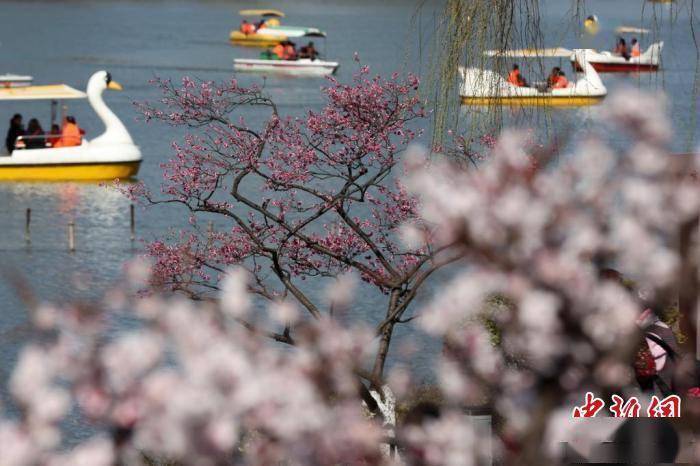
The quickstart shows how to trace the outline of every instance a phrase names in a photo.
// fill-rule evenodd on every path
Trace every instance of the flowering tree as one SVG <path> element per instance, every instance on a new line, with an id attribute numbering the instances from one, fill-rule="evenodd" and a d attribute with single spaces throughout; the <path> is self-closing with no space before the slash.
<path id="1" fill-rule="evenodd" d="M 363 66 L 348 86 L 332 79 L 323 91 L 327 104 L 318 112 L 310 111 L 301 118 L 281 117 L 273 101 L 258 87 L 242 88 L 235 80 L 221 86 L 184 79 L 180 88 L 167 81 L 158 81 L 164 95 L 159 105 L 142 105 L 144 117 L 198 130 L 181 144 L 175 144 L 176 156 L 164 166 L 164 182 L 158 198 L 141 185 L 127 187 L 129 194 L 148 204 L 176 203 L 187 207 L 193 228 L 174 240 L 149 243 L 146 250 L 154 261 L 153 285 L 185 293 L 193 299 L 207 299 L 218 289 L 228 267 L 239 264 L 250 272 L 249 292 L 268 301 L 294 300 L 315 320 L 343 305 L 341 301 L 325 306 L 306 291 L 300 282 L 311 277 L 338 277 L 351 272 L 386 296 L 386 304 L 376 331 L 381 341 L 369 373 L 360 372 L 376 387 L 380 386 L 395 324 L 400 323 L 423 283 L 434 271 L 453 259 L 448 256 L 437 257 L 427 241 L 405 247 L 398 238 L 398 226 L 415 221 L 415 201 L 394 177 L 399 154 L 419 135 L 411 123 L 426 116 L 417 93 L 418 79 L 410 75 L 404 80 L 395 75 L 387 80 L 369 77 L 369 69 Z M 267 112 L 269 116 L 259 128 L 250 127 L 239 114 L 242 110 Z M 282 331 L 267 333 L 278 342 L 295 343 L 293 326 L 284 324 Z M 218 219 L 216 228 L 205 226 L 213 217 Z M 242 324 L 252 330 L 255 323 L 241 319 Z M 338 287 L 347 286 L 347 280 L 340 280 Z"/>

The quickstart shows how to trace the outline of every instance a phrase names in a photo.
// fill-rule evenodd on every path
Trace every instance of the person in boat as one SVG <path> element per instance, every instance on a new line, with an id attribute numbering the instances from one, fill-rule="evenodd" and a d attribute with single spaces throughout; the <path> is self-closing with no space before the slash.
<path id="1" fill-rule="evenodd" d="M 255 33 L 256 32 L 265 26 L 265 24 L 266 24 L 264 19 L 261 19 L 261 20 L 254 24 L 255 29 Z"/>
<path id="2" fill-rule="evenodd" d="M 557 81 L 558 81 L 559 77 L 560 68 L 555 66 L 552 69 L 549 76 L 547 78 L 547 87 L 549 88 L 553 88 Z"/>
<path id="3" fill-rule="evenodd" d="M 560 70 L 558 72 L 558 76 L 552 87 L 554 89 L 563 89 L 569 87 L 569 82 L 565 75 L 564 71 Z"/>
<path id="4" fill-rule="evenodd" d="M 631 43 L 631 57 L 639 57 L 641 54 L 640 45 L 637 39 L 638 38 L 632 38 Z"/>
<path id="5" fill-rule="evenodd" d="M 59 140 L 52 147 L 69 147 L 82 145 L 82 136 L 84 133 L 79 127 L 74 117 L 72 116 L 66 116 Z"/>
<path id="6" fill-rule="evenodd" d="M 283 56 L 284 61 L 285 60 L 296 60 L 298 57 L 294 42 L 292 42 L 287 40 L 283 42 L 284 49 Z"/>
<path id="7" fill-rule="evenodd" d="M 47 142 L 51 147 L 55 147 L 56 142 L 60 140 L 61 133 L 59 125 L 54 123 L 53 125 L 52 123 L 51 129 L 47 138 Z"/>
<path id="8" fill-rule="evenodd" d="M 305 46 L 301 47 L 299 55 L 299 58 L 304 58 L 314 60 L 317 58 L 319 54 L 317 50 L 316 50 L 312 41 L 311 41 Z"/>
<path id="9" fill-rule="evenodd" d="M 276 58 L 281 60 L 284 59 L 285 47 L 283 42 L 277 44 L 273 47 L 272 52 Z"/>
<path id="10" fill-rule="evenodd" d="M 618 55 L 622 56 L 625 60 L 629 60 L 630 57 L 626 42 L 623 37 L 619 37 L 618 40 L 617 44 L 613 52 Z"/>
<path id="11" fill-rule="evenodd" d="M 247 20 L 243 19 L 241 23 L 240 30 L 240 31 L 246 35 L 253 34 L 256 32 L 256 27 L 255 25 L 248 22 Z"/>
<path id="12" fill-rule="evenodd" d="M 511 84 L 518 87 L 527 87 L 527 82 L 520 73 L 519 66 L 518 64 L 513 64 L 512 71 L 509 73 L 507 81 Z"/>
<path id="13" fill-rule="evenodd" d="M 46 142 L 44 136 L 44 131 L 39 122 L 36 118 L 32 118 L 29 122 L 27 128 L 25 143 L 27 149 L 46 148 Z"/>
<path id="14" fill-rule="evenodd" d="M 22 123 L 22 114 L 16 114 L 10 119 L 10 124 L 6 138 L 6 148 L 8 153 L 12 153 L 15 148 L 18 136 L 23 136 L 25 133 L 24 127 Z"/>

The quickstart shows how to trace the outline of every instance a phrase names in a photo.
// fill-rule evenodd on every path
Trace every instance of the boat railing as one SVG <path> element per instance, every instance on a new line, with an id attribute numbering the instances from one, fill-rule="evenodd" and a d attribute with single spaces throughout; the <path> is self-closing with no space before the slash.
<path id="1" fill-rule="evenodd" d="M 61 134 L 49 133 L 34 135 L 24 135 L 18 136 L 15 142 L 15 150 L 18 150 L 30 148 L 30 149 L 41 148 L 41 146 L 31 144 L 32 141 L 44 141 L 43 146 L 47 148 L 53 147 L 54 143 L 61 138 Z M 82 137 L 79 145 L 78 143 L 76 146 L 82 145 Z"/>

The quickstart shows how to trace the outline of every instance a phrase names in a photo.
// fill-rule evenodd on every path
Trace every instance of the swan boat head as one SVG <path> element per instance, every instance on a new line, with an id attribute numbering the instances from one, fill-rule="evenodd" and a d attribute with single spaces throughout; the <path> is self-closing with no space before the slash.
<path id="1" fill-rule="evenodd" d="M 91 146 L 98 146 L 107 145 L 114 146 L 118 145 L 135 146 L 135 145 L 128 131 L 122 122 L 108 107 L 105 103 L 102 97 L 103 92 L 108 89 L 113 90 L 122 90 L 122 86 L 112 79 L 111 74 L 104 70 L 93 73 L 88 82 L 86 91 L 89 102 L 95 112 L 105 125 L 105 129 L 104 133 L 90 141 Z"/>

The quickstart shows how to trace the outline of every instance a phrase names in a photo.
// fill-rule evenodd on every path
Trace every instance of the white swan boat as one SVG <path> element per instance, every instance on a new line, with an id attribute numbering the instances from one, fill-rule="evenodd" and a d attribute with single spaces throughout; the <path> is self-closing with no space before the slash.
<path id="1" fill-rule="evenodd" d="M 313 60 L 309 59 L 286 60 L 270 59 L 244 59 L 238 58 L 234 60 L 234 70 L 241 72 L 249 72 L 272 73 L 299 76 L 325 76 L 334 74 L 339 67 L 339 63 L 317 59 Z"/>
<path id="2" fill-rule="evenodd" d="M 576 81 L 567 88 L 555 89 L 545 89 L 533 87 L 520 87 L 509 83 L 506 78 L 491 70 L 459 67 L 461 80 L 460 95 L 462 103 L 472 105 L 508 105 L 531 106 L 579 106 L 596 104 L 607 95 L 607 91 L 598 74 L 589 62 L 587 58 L 592 51 L 588 49 L 576 49 L 573 54 L 583 70 L 578 76 Z"/>
<path id="3" fill-rule="evenodd" d="M 11 154 L 0 157 L 0 180 L 101 180 L 124 179 L 134 176 L 137 172 L 142 158 L 140 150 L 134 143 L 128 131 L 121 121 L 107 106 L 103 101 L 102 94 L 105 89 L 121 90 L 121 86 L 111 79 L 111 75 L 105 71 L 98 71 L 91 76 L 85 93 L 63 84 L 0 89 L 0 102 L 13 101 L 44 100 L 57 101 L 87 98 L 94 111 L 105 125 L 105 132 L 92 140 L 82 139 L 81 145 L 66 147 L 51 147 L 13 150 Z"/>
<path id="4" fill-rule="evenodd" d="M 0 77 L 0 88 L 18 87 L 27 86 L 31 85 L 33 78 L 32 76 L 11 74 L 2 74 Z"/>
<path id="5" fill-rule="evenodd" d="M 659 67 L 661 52 L 663 48 L 663 42 L 658 42 L 650 45 L 640 56 L 626 59 L 609 51 L 599 51 L 591 50 L 587 57 L 594 69 L 600 72 L 624 72 L 647 71 L 656 71 Z M 575 59 L 572 55 L 571 60 L 575 65 Z M 577 66 L 578 70 L 581 67 Z"/>

